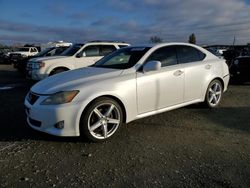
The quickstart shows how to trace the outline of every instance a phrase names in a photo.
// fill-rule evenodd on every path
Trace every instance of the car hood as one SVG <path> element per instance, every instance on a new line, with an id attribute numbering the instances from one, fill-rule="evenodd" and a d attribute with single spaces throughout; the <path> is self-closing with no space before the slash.
<path id="1" fill-rule="evenodd" d="M 60 59 L 69 57 L 67 56 L 51 56 L 49 57 L 41 57 L 33 58 L 29 61 L 35 62 L 42 61 L 47 61 L 57 59 L 61 58 Z"/>
<path id="2" fill-rule="evenodd" d="M 121 70 L 104 68 L 86 67 L 87 68 L 83 68 L 65 72 L 49 77 L 41 81 L 34 85 L 31 89 L 32 92 L 39 94 L 52 94 L 61 91 L 65 91 L 74 89 L 78 89 L 84 84 L 89 84 L 93 82 L 102 81 L 105 79 L 115 77 L 120 75 L 123 71 Z"/>

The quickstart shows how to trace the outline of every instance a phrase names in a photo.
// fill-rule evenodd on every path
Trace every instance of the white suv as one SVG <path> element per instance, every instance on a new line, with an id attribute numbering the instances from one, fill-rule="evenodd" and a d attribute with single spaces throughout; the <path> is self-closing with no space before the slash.
<path id="1" fill-rule="evenodd" d="M 36 47 L 20 47 L 18 48 L 14 51 L 9 53 L 11 54 L 8 55 L 13 56 L 18 56 L 18 55 L 22 57 L 34 56 L 35 55 L 39 52 L 38 51 Z"/>
<path id="2" fill-rule="evenodd" d="M 130 44 L 119 42 L 102 42 L 96 41 L 98 42 L 89 42 L 85 44 L 75 44 L 65 51 L 59 56 L 47 57 L 32 59 L 28 62 L 27 67 L 27 77 L 33 80 L 41 80 L 47 77 L 64 71 L 76 69 L 89 66 L 93 64 L 104 56 L 122 47 L 128 46 Z"/>

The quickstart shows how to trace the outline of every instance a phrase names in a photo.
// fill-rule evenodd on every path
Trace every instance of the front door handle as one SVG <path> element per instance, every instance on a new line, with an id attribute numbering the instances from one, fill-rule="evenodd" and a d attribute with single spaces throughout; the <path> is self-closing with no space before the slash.
<path id="1" fill-rule="evenodd" d="M 184 72 L 185 71 L 177 70 L 178 71 L 174 72 L 174 76 L 179 76 L 183 74 Z"/>

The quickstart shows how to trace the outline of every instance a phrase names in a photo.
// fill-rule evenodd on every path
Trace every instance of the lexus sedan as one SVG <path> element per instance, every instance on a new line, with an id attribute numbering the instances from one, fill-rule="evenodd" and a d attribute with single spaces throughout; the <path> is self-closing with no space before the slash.
<path id="1" fill-rule="evenodd" d="M 228 67 L 224 60 L 220 59 L 204 49 L 195 45 L 183 43 L 165 43 L 152 46 L 132 46 L 120 49 L 103 58 L 90 67 L 83 68 L 63 73 L 47 78 L 33 86 L 25 99 L 26 112 L 28 124 L 34 129 L 54 135 L 61 136 L 78 136 L 82 135 L 90 140 L 95 142 L 107 140 L 115 134 L 122 123 L 127 123 L 137 119 L 160 113 L 196 103 L 202 103 L 211 108 L 217 107 L 221 100 L 223 94 L 227 89 L 229 78 L 229 74 Z"/>

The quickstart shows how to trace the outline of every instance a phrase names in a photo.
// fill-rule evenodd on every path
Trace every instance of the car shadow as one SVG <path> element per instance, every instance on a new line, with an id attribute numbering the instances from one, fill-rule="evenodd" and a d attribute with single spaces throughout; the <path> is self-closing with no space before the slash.
<path id="1" fill-rule="evenodd" d="M 194 120 L 190 120 L 190 122 L 195 121 L 200 121 L 198 129 L 204 129 L 208 128 L 202 125 L 210 123 L 218 127 L 242 131 L 249 133 L 250 129 L 250 117 L 249 119 L 250 110 L 250 106 L 234 107 L 219 107 L 215 109 L 208 109 L 198 105 L 191 105 L 191 106 L 164 113 L 149 117 L 129 123 L 129 125 L 144 125 L 137 128 L 139 129 L 143 129 L 148 126 L 156 126 L 160 128 L 162 126 L 183 126 L 181 122 L 186 121 L 195 116 Z M 0 90 L 0 137 L 0 141 L 4 141 L 8 142 L 11 141 L 36 140 L 62 142 L 77 142 L 81 141 L 88 142 L 82 138 L 78 137 L 57 137 L 36 131 L 29 127 L 26 122 L 26 116 L 24 110 L 24 99 L 33 83 L 28 83 L 24 80 L 22 84 L 9 90 Z M 8 84 L 15 83 L 17 79 L 19 83 L 23 81 L 15 72 L 2 70 L 0 72 L 1 84 Z M 3 79 L 4 75 L 17 77 L 12 80 L 8 78 L 8 83 L 4 83 Z M 127 126 L 127 128 L 122 130 L 122 131 L 132 132 L 128 130 L 134 129 L 134 126 Z M 200 116 L 204 120 L 198 120 Z"/>
<path id="2" fill-rule="evenodd" d="M 250 107 L 217 107 L 219 108 L 202 110 L 198 111 L 198 113 L 201 117 L 202 116 L 214 124 L 221 127 L 228 128 L 234 130 L 244 131 L 245 132 L 250 133 L 250 120 L 249 116 L 250 112 Z"/>
<path id="3" fill-rule="evenodd" d="M 196 116 L 197 117 L 202 117 L 203 120 L 200 120 L 199 127 L 195 128 L 202 130 L 202 129 L 206 130 L 208 127 L 202 124 L 205 120 L 206 124 L 212 124 L 220 128 L 224 128 L 234 130 L 244 131 L 248 133 L 250 132 L 250 120 L 249 115 L 250 111 L 250 107 L 220 107 L 215 109 L 195 108 L 200 105 L 192 105 L 191 107 L 187 107 L 164 113 L 152 116 L 139 120 L 130 123 L 129 125 L 143 125 L 141 128 L 140 126 L 136 129 L 144 129 L 148 126 L 156 126 L 159 128 L 163 126 L 183 127 L 182 120 L 189 121 L 189 118 Z M 49 141 L 56 142 L 89 142 L 83 138 L 79 137 L 59 137 L 53 136 L 43 133 L 36 131 L 29 127 L 26 122 L 26 117 L 23 104 L 24 96 L 20 96 L 20 98 L 15 98 L 11 97 L 6 98 L 4 104 L 1 99 L 0 104 L 2 108 L 0 110 L 1 117 L 0 136 L 0 141 L 5 141 L 7 142 L 12 141 L 35 140 Z M 134 126 L 129 126 L 121 131 L 126 131 L 131 132 L 130 129 L 134 129 Z M 13 90 L 11 91 L 7 91 L 8 95 L 12 95 Z M 178 119 L 181 121 L 174 121 Z M 13 104 L 10 107 L 9 104 Z"/>
<path id="4" fill-rule="evenodd" d="M 250 86 L 250 82 L 249 81 L 247 82 L 241 82 L 233 80 L 230 79 L 229 84 L 229 85 L 242 86 Z"/>
<path id="5" fill-rule="evenodd" d="M 243 132 L 249 134 L 250 132 L 250 120 L 249 116 L 250 112 L 250 106 L 242 107 L 220 107 L 213 109 L 209 109 L 197 104 L 189 106 L 185 107 L 171 111 L 156 115 L 144 118 L 130 123 L 131 125 L 134 124 L 147 128 L 147 126 L 157 128 L 165 128 L 166 126 L 175 128 L 180 129 L 178 128 L 185 129 L 198 129 L 204 131 L 229 132 L 227 131 L 238 132 Z"/>

